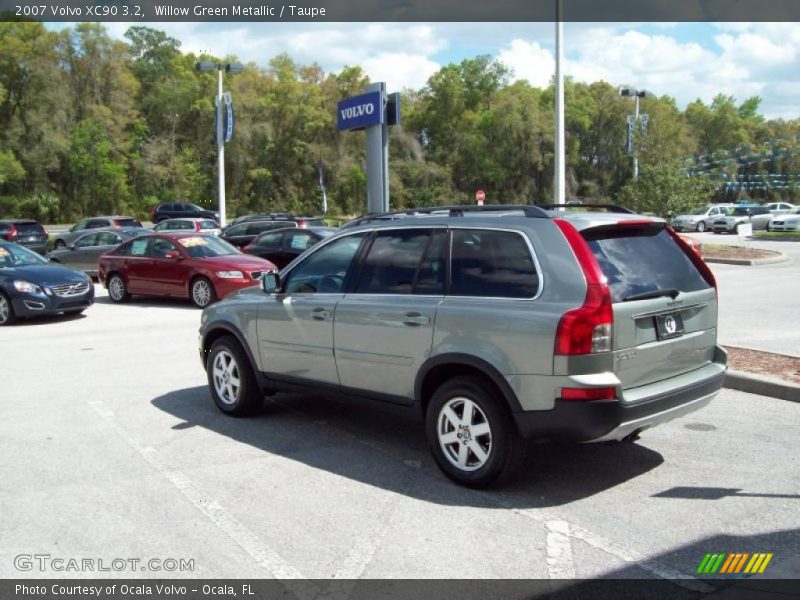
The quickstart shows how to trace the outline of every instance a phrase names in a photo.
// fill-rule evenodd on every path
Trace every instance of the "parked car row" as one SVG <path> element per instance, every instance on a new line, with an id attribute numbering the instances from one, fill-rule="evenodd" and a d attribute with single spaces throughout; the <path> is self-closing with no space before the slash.
<path id="1" fill-rule="evenodd" d="M 784 202 L 774 202 L 765 205 L 749 204 L 716 204 L 700 208 L 689 214 L 678 215 L 672 219 L 671 224 L 676 231 L 693 231 L 702 232 L 708 230 L 717 233 L 735 233 L 740 225 L 750 223 L 754 230 L 773 230 L 773 226 L 776 222 L 780 222 L 779 228 L 774 230 L 796 230 L 784 228 L 782 216 L 793 213 L 797 214 L 798 207 L 792 204 Z"/>

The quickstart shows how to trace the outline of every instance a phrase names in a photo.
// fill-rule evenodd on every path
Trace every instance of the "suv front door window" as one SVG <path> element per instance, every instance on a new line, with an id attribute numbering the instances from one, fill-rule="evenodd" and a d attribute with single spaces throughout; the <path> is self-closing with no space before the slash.
<path id="1" fill-rule="evenodd" d="M 357 252 L 365 237 L 364 232 L 336 239 L 319 248 L 294 267 L 286 276 L 282 285 L 283 292 L 267 295 L 258 308 L 257 336 L 263 369 L 269 376 L 285 380 L 300 379 L 339 385 L 339 379 L 333 353 L 333 318 L 338 303 L 343 296 L 345 282 Z"/>

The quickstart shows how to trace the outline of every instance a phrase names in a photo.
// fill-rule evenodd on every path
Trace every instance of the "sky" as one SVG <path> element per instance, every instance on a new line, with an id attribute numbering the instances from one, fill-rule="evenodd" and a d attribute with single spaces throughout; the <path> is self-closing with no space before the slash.
<path id="1" fill-rule="evenodd" d="M 681 108 L 699 98 L 708 104 L 717 93 L 733 96 L 739 104 L 754 94 L 762 97 L 761 112 L 768 118 L 800 119 L 800 23 L 564 23 L 565 74 L 581 82 L 605 81 L 674 97 Z M 441 66 L 485 53 L 496 57 L 513 70 L 513 79 L 525 79 L 538 88 L 546 86 L 553 76 L 555 27 L 550 23 L 147 23 L 180 40 L 183 52 L 207 53 L 220 57 L 235 55 L 243 62 L 253 62 L 265 68 L 270 58 L 285 51 L 299 64 L 317 63 L 328 72 L 337 72 L 345 66 L 361 66 L 373 81 L 386 81 L 388 91 L 423 87 L 430 76 Z M 110 33 L 121 38 L 129 23 L 105 23 Z"/>

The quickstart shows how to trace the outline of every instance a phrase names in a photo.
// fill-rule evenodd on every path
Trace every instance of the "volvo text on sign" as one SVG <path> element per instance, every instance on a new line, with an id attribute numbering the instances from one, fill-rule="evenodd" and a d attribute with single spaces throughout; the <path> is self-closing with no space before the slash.
<path id="1" fill-rule="evenodd" d="M 340 131 L 347 130 L 362 129 L 374 125 L 383 124 L 383 110 L 380 92 L 371 92 L 343 100 L 338 103 L 337 115 L 338 127 Z"/>

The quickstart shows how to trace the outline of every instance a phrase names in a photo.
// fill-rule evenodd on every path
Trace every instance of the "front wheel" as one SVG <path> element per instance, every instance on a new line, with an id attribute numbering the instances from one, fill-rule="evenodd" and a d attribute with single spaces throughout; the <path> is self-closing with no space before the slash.
<path id="1" fill-rule="evenodd" d="M 246 416 L 255 412 L 262 405 L 263 395 L 258 386 L 249 360 L 236 339 L 229 336 L 224 336 L 213 343 L 208 355 L 206 366 L 209 388 L 214 402 L 221 411 L 232 416 Z"/>
<path id="2" fill-rule="evenodd" d="M 130 298 L 130 293 L 128 292 L 126 284 L 122 276 L 115 274 L 108 279 L 107 287 L 110 299 L 116 303 L 122 303 L 127 302 Z"/>
<path id="3" fill-rule="evenodd" d="M 479 377 L 463 376 L 453 378 L 440 386 L 433 395 L 426 412 L 426 433 L 430 449 L 437 464 L 446 476 L 459 484 L 476 488 L 484 488 L 494 484 L 508 483 L 518 474 L 525 454 L 526 442 L 518 433 L 506 404 L 495 388 Z"/>
<path id="4" fill-rule="evenodd" d="M 66 246 L 65 242 L 60 239 L 55 241 L 54 245 L 54 249 L 56 249 L 56 250 L 65 248 Z"/>
<path id="5" fill-rule="evenodd" d="M 697 225 L 697 232 L 703 233 L 706 229 L 706 225 L 704 221 L 700 221 Z"/>
<path id="6" fill-rule="evenodd" d="M 12 307 L 10 302 L 4 294 L 0 293 L 0 326 L 8 325 L 14 322 L 16 318 Z"/>
<path id="7" fill-rule="evenodd" d="M 203 277 L 198 277 L 191 283 L 190 290 L 190 298 L 194 305 L 200 308 L 204 308 L 216 301 L 217 297 L 212 283 L 207 279 Z"/>

